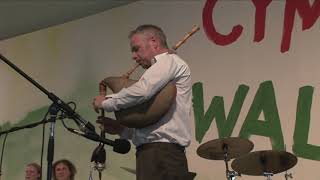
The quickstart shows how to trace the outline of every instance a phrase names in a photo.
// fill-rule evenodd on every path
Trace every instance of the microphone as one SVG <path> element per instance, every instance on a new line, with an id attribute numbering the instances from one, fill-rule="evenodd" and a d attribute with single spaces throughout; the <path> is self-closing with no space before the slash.
<path id="1" fill-rule="evenodd" d="M 67 128 L 68 130 L 73 132 L 77 134 L 87 138 L 91 140 L 112 146 L 113 146 L 113 151 L 121 154 L 125 154 L 129 152 L 131 148 L 131 145 L 129 141 L 125 139 L 116 139 L 113 141 L 108 139 L 102 138 L 96 133 L 94 132 L 85 132 L 87 133 L 70 128 Z"/>
<path id="2" fill-rule="evenodd" d="M 78 114 L 67 104 L 62 100 L 54 94 L 49 92 L 48 97 L 50 99 L 54 102 L 58 104 L 59 106 L 67 116 L 69 118 L 74 120 L 77 125 L 78 125 L 80 130 L 85 133 L 89 132 L 90 131 L 95 132 L 95 128 L 93 124 L 92 124 L 88 121 L 84 119 Z"/>
<path id="3" fill-rule="evenodd" d="M 129 152 L 131 147 L 131 145 L 129 141 L 125 139 L 115 139 L 115 140 L 114 144 L 115 143 L 113 147 L 113 151 L 123 154 L 125 154 Z"/>
<path id="4" fill-rule="evenodd" d="M 95 128 L 93 124 L 92 124 L 88 121 L 84 119 L 79 115 L 77 114 L 73 111 L 74 112 L 73 116 L 70 117 L 74 117 L 73 118 L 81 131 L 85 133 L 89 133 L 91 130 L 91 132 L 95 132 Z"/>

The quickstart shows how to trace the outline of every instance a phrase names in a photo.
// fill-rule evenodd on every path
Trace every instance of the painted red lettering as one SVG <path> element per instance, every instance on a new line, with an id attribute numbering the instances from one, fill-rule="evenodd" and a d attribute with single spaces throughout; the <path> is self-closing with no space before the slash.
<path id="1" fill-rule="evenodd" d="M 223 35 L 217 32 L 213 23 L 213 19 L 212 17 L 213 13 L 213 9 L 217 1 L 218 0 L 207 0 L 205 6 L 203 10 L 202 19 L 203 17 L 203 26 L 207 37 L 215 43 L 219 45 L 227 45 L 232 43 L 236 41 L 240 36 L 242 32 L 243 28 L 241 25 L 234 26 L 232 30 L 232 32 L 227 35 Z"/>
<path id="2" fill-rule="evenodd" d="M 320 0 L 315 0 L 311 6 L 309 0 L 286 0 L 284 15 L 283 31 L 280 51 L 283 53 L 289 50 L 291 41 L 292 31 L 294 26 L 295 16 L 297 11 L 302 21 L 302 31 L 311 28 L 315 23 L 320 15 Z M 221 45 L 227 45 L 232 43 L 236 41 L 240 36 L 242 32 L 243 28 L 241 25 L 234 26 L 232 30 L 229 34 L 225 35 L 217 32 L 214 25 L 213 18 L 213 10 L 217 1 L 218 0 L 207 0 L 202 14 L 204 30 L 208 38 L 216 44 Z M 265 32 L 266 12 L 268 6 L 272 0 L 252 0 L 256 10 L 255 17 L 255 27 L 254 42 L 260 42 L 264 37 Z"/>
<path id="3" fill-rule="evenodd" d="M 271 3 L 272 0 L 252 0 L 252 1 L 254 4 L 256 9 L 255 18 L 255 29 L 254 42 L 260 42 L 264 37 L 265 31 L 266 13 L 267 6 Z"/>

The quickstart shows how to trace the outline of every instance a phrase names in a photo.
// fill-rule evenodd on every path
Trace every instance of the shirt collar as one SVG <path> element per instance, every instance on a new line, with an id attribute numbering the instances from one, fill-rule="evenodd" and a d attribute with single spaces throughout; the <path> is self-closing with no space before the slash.
<path id="1" fill-rule="evenodd" d="M 163 57 L 168 54 L 168 52 L 164 52 L 164 53 L 159 54 L 154 57 L 151 61 L 151 63 L 152 65 L 156 63 L 157 61 L 158 60 L 159 60 Z"/>

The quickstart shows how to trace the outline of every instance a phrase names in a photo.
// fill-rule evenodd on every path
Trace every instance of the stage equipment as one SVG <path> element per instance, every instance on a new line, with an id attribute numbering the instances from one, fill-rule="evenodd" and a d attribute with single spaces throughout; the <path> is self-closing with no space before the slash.
<path id="1" fill-rule="evenodd" d="M 99 143 L 99 144 L 95 149 L 93 152 L 91 159 L 91 163 L 92 161 L 94 164 L 94 169 L 98 171 L 99 175 L 99 179 L 101 180 L 102 176 L 102 172 L 106 167 L 106 152 L 104 148 L 104 144 L 103 143 Z M 105 130 L 104 125 L 101 125 L 100 127 L 101 131 L 100 136 L 103 138 L 105 138 Z M 106 96 L 106 92 L 101 90 L 100 89 L 101 88 L 105 88 L 99 84 L 99 90 L 100 95 Z M 100 111 L 100 116 L 105 117 L 105 114 L 103 110 Z"/>
<path id="2" fill-rule="evenodd" d="M 52 179 L 52 164 L 54 157 L 54 132 L 56 119 L 60 117 L 57 116 L 58 112 L 62 112 L 63 116 L 73 120 L 79 127 L 80 131 L 74 130 L 74 128 L 72 132 L 76 132 L 81 135 L 90 139 L 98 141 L 110 145 L 114 145 L 114 148 L 119 149 L 119 151 L 123 151 L 123 146 L 127 147 L 126 143 L 120 140 L 115 140 L 115 142 L 105 139 L 101 138 L 95 131 L 95 127 L 88 121 L 83 118 L 78 114 L 66 103 L 61 99 L 53 93 L 47 90 L 35 81 L 20 69 L 1 54 L 0 55 L 0 59 L 4 61 L 8 65 L 30 82 L 45 94 L 46 94 L 49 99 L 53 102 L 50 106 L 47 114 L 50 118 L 41 122 L 31 124 L 24 127 L 29 128 L 34 127 L 39 124 L 43 124 L 49 122 L 51 123 L 50 128 L 48 144 L 47 159 L 48 163 L 47 168 L 47 179 L 50 180 Z M 5 133 L 16 131 L 19 129 L 17 128 L 13 128 Z"/>
<path id="3" fill-rule="evenodd" d="M 288 152 L 284 151 L 268 150 L 263 150 L 265 151 L 257 151 L 249 153 L 234 160 L 231 165 L 234 170 L 242 174 L 258 176 L 266 176 L 267 180 L 271 180 L 271 176 L 275 174 L 283 172 L 293 167 L 297 164 L 297 157 L 294 155 Z"/>
<path id="4" fill-rule="evenodd" d="M 231 137 L 227 138 L 224 138 L 212 140 L 205 143 L 199 146 L 197 150 L 197 153 L 200 157 L 211 160 L 224 160 L 226 168 L 226 174 L 227 180 L 234 180 L 236 177 L 241 175 L 238 172 L 229 170 L 228 161 L 231 159 L 239 157 L 248 153 L 252 150 L 254 146 L 252 142 L 247 139 L 244 139 L 236 137 Z"/>

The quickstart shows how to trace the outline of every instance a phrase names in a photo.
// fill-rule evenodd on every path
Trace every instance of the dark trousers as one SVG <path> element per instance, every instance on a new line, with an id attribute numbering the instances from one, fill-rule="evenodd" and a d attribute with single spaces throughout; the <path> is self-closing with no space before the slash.
<path id="1" fill-rule="evenodd" d="M 136 160 L 137 180 L 192 180 L 194 176 L 192 177 L 191 173 L 188 172 L 188 168 L 187 161 L 185 154 L 185 149 L 177 144 L 167 143 L 162 143 L 153 143 L 145 144 L 141 146 L 137 147 Z"/>

